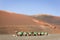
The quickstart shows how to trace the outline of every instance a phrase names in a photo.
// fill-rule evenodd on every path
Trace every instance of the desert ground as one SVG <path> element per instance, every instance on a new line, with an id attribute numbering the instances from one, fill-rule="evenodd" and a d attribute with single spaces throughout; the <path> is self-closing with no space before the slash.
<path id="1" fill-rule="evenodd" d="M 0 40 L 60 40 L 60 34 L 50 34 L 47 36 L 23 36 L 15 37 L 11 35 L 7 35 L 9 34 L 5 35 L 0 35 Z"/>
<path id="2" fill-rule="evenodd" d="M 9 12 L 2 10 L 0 10 L 0 40 L 60 40 L 60 30 L 59 32 L 60 28 L 60 17 L 59 16 L 47 15 L 34 15 L 36 16 L 30 15 L 32 16 L 28 15 L 20 14 Z M 34 31 L 39 32 L 43 31 L 41 32 L 48 32 L 50 34 L 47 36 L 25 36 L 19 37 L 15 37 L 9 34 L 14 34 L 16 32 L 14 31 L 19 31 L 28 32 L 33 31 L 34 33 Z"/>

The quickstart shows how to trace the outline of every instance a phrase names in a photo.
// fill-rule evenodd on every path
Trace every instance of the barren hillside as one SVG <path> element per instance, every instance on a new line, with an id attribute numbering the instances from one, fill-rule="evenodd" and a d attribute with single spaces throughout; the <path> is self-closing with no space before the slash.
<path id="1" fill-rule="evenodd" d="M 60 20 L 59 17 L 60 19 L 60 17 L 52 16 L 47 15 L 49 16 L 43 15 L 44 16 L 39 15 L 41 16 L 32 16 L 34 17 L 22 14 L 18 14 L 14 12 L 4 11 L 5 10 L 0 10 L 0 34 L 11 34 L 16 32 L 14 31 L 25 31 L 29 32 L 32 31 L 41 32 L 42 31 L 50 33 L 60 33 L 59 29 L 60 31 L 60 26 L 59 28 L 60 24 L 59 26 L 60 22 L 59 24 Z"/>

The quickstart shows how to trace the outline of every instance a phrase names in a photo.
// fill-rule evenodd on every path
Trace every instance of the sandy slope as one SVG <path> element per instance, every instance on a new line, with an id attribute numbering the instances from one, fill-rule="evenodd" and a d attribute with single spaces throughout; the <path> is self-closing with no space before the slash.
<path id="1" fill-rule="evenodd" d="M 30 31 L 36 31 L 39 32 L 40 31 L 48 32 L 48 33 L 60 33 L 59 29 L 60 30 L 60 25 L 59 24 L 60 24 L 60 20 L 59 17 L 55 17 L 55 16 L 37 16 L 37 17 L 32 17 L 32 16 L 24 15 L 24 14 L 17 14 L 13 12 L 9 12 L 9 11 L 3 11 L 3 10 L 0 10 L 0 34 L 11 34 L 11 33 L 15 33 L 15 31 L 28 31 L 29 33 Z M 57 23 L 57 22 L 59 22 Z M 53 22 L 54 21 L 54 22 Z M 58 24 L 58 25 L 57 25 Z"/>

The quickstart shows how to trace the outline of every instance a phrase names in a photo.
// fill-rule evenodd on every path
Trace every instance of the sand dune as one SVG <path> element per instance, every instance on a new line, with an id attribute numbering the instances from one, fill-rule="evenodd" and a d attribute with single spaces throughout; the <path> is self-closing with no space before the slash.
<path id="1" fill-rule="evenodd" d="M 59 26 L 60 22 L 60 17 L 48 15 L 49 16 L 45 15 L 40 15 L 36 17 L 34 16 L 30 16 L 22 14 L 17 14 L 14 12 L 10 12 L 2 10 L 0 10 L 0 34 L 8 34 L 15 33 L 15 31 L 28 31 L 26 32 L 31 31 L 35 31 L 40 32 L 38 31 L 43 31 L 51 33 L 60 33 L 59 29 L 60 31 L 60 26 L 59 28 L 60 24 Z"/>

